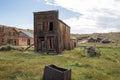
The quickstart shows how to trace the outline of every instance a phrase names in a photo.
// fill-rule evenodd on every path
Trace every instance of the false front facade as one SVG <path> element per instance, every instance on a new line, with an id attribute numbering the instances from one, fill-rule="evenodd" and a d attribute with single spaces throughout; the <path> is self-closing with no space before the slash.
<path id="1" fill-rule="evenodd" d="M 71 49 L 70 44 L 71 43 L 70 40 L 70 27 L 62 21 L 60 19 L 59 21 L 58 12 L 59 11 L 54 10 L 53 11 L 49 11 L 37 12 L 34 13 L 34 37 L 35 47 L 35 51 L 40 52 L 45 52 L 50 53 L 52 52 L 59 53 L 66 49 L 69 50 Z"/>

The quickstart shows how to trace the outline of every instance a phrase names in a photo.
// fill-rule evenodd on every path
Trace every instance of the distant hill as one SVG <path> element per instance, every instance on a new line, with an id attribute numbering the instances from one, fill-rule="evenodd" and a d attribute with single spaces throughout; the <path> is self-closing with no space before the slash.
<path id="1" fill-rule="evenodd" d="M 87 34 L 80 34 L 78 35 L 77 33 L 77 37 L 94 37 L 107 38 L 111 40 L 120 40 L 120 32 L 112 32 L 108 33 L 99 33 Z"/>
<path id="2" fill-rule="evenodd" d="M 112 32 L 108 33 L 95 33 L 91 35 L 94 36 L 95 36 L 103 38 L 107 38 L 113 40 L 120 40 L 120 32 Z"/>
<path id="3" fill-rule="evenodd" d="M 110 46 L 115 47 L 120 47 L 120 32 L 112 32 L 108 33 L 100 33 L 86 34 L 71 34 L 71 36 L 73 36 L 77 38 L 78 40 L 78 44 L 81 46 L 94 45 L 94 43 L 88 43 L 88 39 L 92 38 L 96 38 L 107 39 L 111 41 L 113 43 L 107 44 L 109 45 L 104 45 L 100 43 L 97 43 L 97 46 L 101 46 L 104 47 L 102 46 L 106 47 L 104 46 L 108 47 L 112 47 Z M 83 43 L 84 43 L 84 44 L 83 45 Z"/>

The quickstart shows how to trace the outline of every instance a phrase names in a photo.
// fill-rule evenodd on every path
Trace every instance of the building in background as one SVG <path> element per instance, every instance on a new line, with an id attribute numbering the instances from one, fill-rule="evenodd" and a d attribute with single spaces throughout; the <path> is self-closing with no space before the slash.
<path id="1" fill-rule="evenodd" d="M 18 29 L 14 27 L 4 26 L 5 25 L 0 25 L 0 46 L 5 45 L 21 46 L 27 46 L 35 43 L 34 42 L 33 34 L 29 32 L 22 29 Z"/>
<path id="2" fill-rule="evenodd" d="M 73 48 L 78 47 L 78 39 L 76 37 L 72 37 L 70 38 L 71 42 L 71 45 L 70 45 L 72 49 L 75 49 Z"/>
<path id="3" fill-rule="evenodd" d="M 71 45 L 70 34 L 70 27 L 61 20 L 59 19 L 59 15 L 57 14 L 59 14 L 57 10 L 53 10 L 51 11 L 35 12 L 34 13 L 34 37 L 35 47 L 35 51 L 40 52 L 45 52 L 50 53 L 52 52 L 59 53 L 66 49 L 67 50 L 68 50 L 72 49 L 70 45 Z"/>
<path id="4" fill-rule="evenodd" d="M 34 44 L 34 35 L 32 33 L 25 31 L 20 31 L 19 34 L 19 46 L 26 46 Z"/>

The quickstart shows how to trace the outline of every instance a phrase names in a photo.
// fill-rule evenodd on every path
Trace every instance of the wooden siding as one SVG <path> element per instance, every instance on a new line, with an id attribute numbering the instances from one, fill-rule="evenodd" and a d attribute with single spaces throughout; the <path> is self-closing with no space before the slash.
<path id="1" fill-rule="evenodd" d="M 35 47 L 35 51 L 40 52 L 45 52 L 50 53 L 52 52 L 59 53 L 66 49 L 69 50 L 71 49 L 70 44 L 71 43 L 70 40 L 70 27 L 62 21 L 60 19 L 59 21 L 58 12 L 59 11 L 54 10 L 52 11 L 36 12 L 34 14 L 34 35 Z"/>
<path id="2" fill-rule="evenodd" d="M 0 31 L 1 33 L 0 38 L 1 36 L 0 40 L 1 38 L 0 45 L 18 45 L 18 40 L 19 34 L 13 29 L 15 28 L 11 28 L 3 26 L 1 28 L 0 26 L 0 30 L 3 30 L 1 31 Z"/>

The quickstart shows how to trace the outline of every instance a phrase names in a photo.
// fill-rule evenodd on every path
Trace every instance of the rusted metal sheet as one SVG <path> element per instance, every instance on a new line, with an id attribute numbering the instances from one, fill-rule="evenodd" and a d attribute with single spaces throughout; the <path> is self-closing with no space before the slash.
<path id="1" fill-rule="evenodd" d="M 100 53 L 100 50 L 99 49 L 92 46 L 86 46 L 85 48 L 87 52 L 89 55 L 89 56 L 93 57 L 102 55 Z"/>

